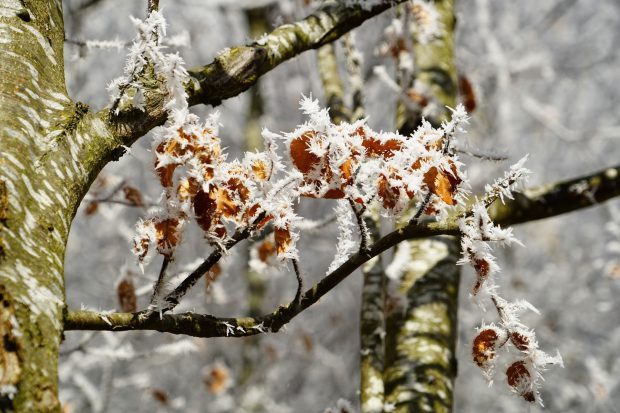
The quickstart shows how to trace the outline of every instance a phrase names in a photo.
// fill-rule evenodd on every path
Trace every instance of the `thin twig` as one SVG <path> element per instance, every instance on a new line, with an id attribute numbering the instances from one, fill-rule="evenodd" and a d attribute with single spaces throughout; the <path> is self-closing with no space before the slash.
<path id="1" fill-rule="evenodd" d="M 157 304 L 158 299 L 161 295 L 164 283 L 166 270 L 172 258 L 165 255 L 159 273 L 158 278 L 155 283 L 153 288 L 153 292 L 151 297 L 149 307 L 152 308 L 158 307 L 158 302 Z"/>
<path id="2" fill-rule="evenodd" d="M 424 211 L 425 211 L 432 197 L 432 193 L 429 191 L 426 195 L 424 199 L 421 203 L 416 213 L 409 222 L 409 224 L 417 224 Z"/>
<path id="3" fill-rule="evenodd" d="M 365 222 L 363 218 L 363 208 L 360 212 L 357 208 L 353 200 L 347 199 L 353 211 L 356 218 L 357 223 L 360 234 L 360 247 L 359 249 L 360 253 L 368 253 L 369 237 L 368 229 Z"/>
<path id="4" fill-rule="evenodd" d="M 297 307 L 301 304 L 301 299 L 303 291 L 303 280 L 299 266 L 298 260 L 292 258 L 292 262 L 298 285 L 295 297 L 293 302 L 294 302 Z"/>
<path id="5" fill-rule="evenodd" d="M 150 207 L 159 206 L 160 205 L 155 203 L 151 203 L 140 205 L 139 205 L 133 202 L 123 200 L 109 199 L 100 199 L 94 198 L 96 199 L 85 199 L 84 201 L 88 202 L 101 203 L 115 204 L 120 205 L 131 207 L 142 208 L 146 208 Z"/>
<path id="6" fill-rule="evenodd" d="M 481 153 L 469 151 L 465 149 L 461 148 L 455 148 L 454 151 L 458 153 L 465 154 L 478 159 L 489 161 L 499 162 L 508 160 L 509 156 L 503 155 L 483 154 Z"/>
<path id="7" fill-rule="evenodd" d="M 251 225 L 239 230 L 228 240 L 224 244 L 222 248 L 217 249 L 211 253 L 207 259 L 202 263 L 190 274 L 171 292 L 164 297 L 163 301 L 166 306 L 159 308 L 163 312 L 170 311 L 176 307 L 180 301 L 202 276 L 216 264 L 227 251 L 243 240 L 249 237 L 254 230 L 257 224 L 265 218 L 264 212 L 257 217 Z"/>

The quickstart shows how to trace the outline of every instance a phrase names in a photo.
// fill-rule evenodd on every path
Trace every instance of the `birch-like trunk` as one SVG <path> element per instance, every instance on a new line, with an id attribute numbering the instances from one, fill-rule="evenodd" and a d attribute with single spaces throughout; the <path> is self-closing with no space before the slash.
<path id="1" fill-rule="evenodd" d="M 71 222 L 80 201 L 98 171 L 110 157 L 110 150 L 118 144 L 107 131 L 106 120 L 90 114 L 86 105 L 72 102 L 66 93 L 63 58 L 64 31 L 61 0 L 36 1 L 0 0 L 0 301 L 0 333 L 3 339 L 0 349 L 0 408 L 4 411 L 31 412 L 56 412 L 61 410 L 57 394 L 57 371 L 58 349 L 62 336 L 65 305 L 63 271 L 65 248 Z"/>
<path id="2" fill-rule="evenodd" d="M 452 411 L 453 395 L 453 385 L 456 374 L 455 348 L 457 333 L 457 304 L 459 277 L 459 269 L 456 265 L 459 255 L 458 238 L 446 236 L 408 242 L 411 253 L 412 267 L 404 275 L 399 287 L 399 293 L 407 297 L 407 304 L 404 311 L 391 314 L 386 321 L 384 385 L 385 389 L 385 403 L 394 404 L 398 413 L 419 412 L 447 413 Z M 416 79 L 424 83 L 432 92 L 432 96 L 443 106 L 455 107 L 457 87 L 454 54 L 454 0 L 442 0 L 433 2 L 439 13 L 444 32 L 441 37 L 425 45 L 416 43 L 414 47 L 414 59 L 416 67 Z M 401 107 L 398 112 L 397 123 L 401 130 L 411 130 L 419 121 Z M 439 124 L 448 114 L 446 109 L 441 117 L 430 120 Z"/>

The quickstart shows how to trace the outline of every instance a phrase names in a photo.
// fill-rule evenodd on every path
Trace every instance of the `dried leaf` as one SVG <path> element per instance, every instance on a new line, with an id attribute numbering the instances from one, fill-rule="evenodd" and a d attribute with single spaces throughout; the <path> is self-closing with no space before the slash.
<path id="1" fill-rule="evenodd" d="M 215 395 L 220 394 L 224 391 L 230 386 L 231 382 L 230 371 L 227 367 L 223 365 L 218 363 L 209 371 L 208 375 L 204 378 L 204 382 L 210 392 Z"/>
<path id="2" fill-rule="evenodd" d="M 161 389 L 154 389 L 153 388 L 152 393 L 153 398 L 163 405 L 168 405 L 169 401 L 169 397 L 166 391 L 165 391 Z"/>
<path id="3" fill-rule="evenodd" d="M 269 169 L 267 163 L 260 159 L 259 159 L 252 161 L 251 167 L 252 171 L 257 178 L 261 181 L 265 181 L 268 180 L 269 176 L 268 169 Z"/>
<path id="4" fill-rule="evenodd" d="M 133 205 L 139 207 L 143 207 L 144 203 L 141 194 L 139 190 L 133 187 L 129 186 L 125 186 L 123 189 L 124 195 L 125 195 L 125 199 Z"/>
<path id="5" fill-rule="evenodd" d="M 219 263 L 215 263 L 205 275 L 205 294 L 210 294 L 213 283 L 217 281 L 222 272 L 221 265 L 220 267 Z"/>
<path id="6" fill-rule="evenodd" d="M 387 159 L 391 158 L 395 153 L 401 149 L 401 142 L 395 139 L 390 139 L 383 141 L 377 139 L 370 137 L 372 138 L 367 138 L 362 141 L 362 145 L 366 150 L 367 156 L 372 157 L 381 157 Z"/>
<path id="7" fill-rule="evenodd" d="M 381 200 L 382 204 L 385 209 L 394 209 L 398 202 L 399 196 L 399 192 L 397 188 L 392 188 L 389 183 L 388 179 L 382 174 L 379 179 L 378 185 L 378 189 L 377 194 Z"/>
<path id="8" fill-rule="evenodd" d="M 437 167 L 432 167 L 424 174 L 424 181 L 430 192 L 440 197 L 442 201 L 449 205 L 454 205 L 457 203 L 454 197 L 456 191 L 461 181 L 457 174 L 456 166 L 452 163 L 451 166 L 453 171 L 449 172 L 440 171 Z"/>
<path id="9" fill-rule="evenodd" d="M 309 151 L 310 145 L 310 140 L 318 133 L 314 131 L 307 131 L 299 137 L 292 140 L 290 146 L 290 153 L 293 164 L 298 170 L 304 174 L 306 174 L 315 168 L 320 162 L 320 158 Z"/>
<path id="10" fill-rule="evenodd" d="M 117 296 L 120 308 L 124 312 L 129 313 L 133 313 L 137 311 L 137 298 L 135 289 L 135 285 L 130 277 L 124 277 L 119 283 L 117 287 Z"/>
<path id="11" fill-rule="evenodd" d="M 523 397 L 527 402 L 535 402 L 535 396 L 532 390 L 532 377 L 524 361 L 519 360 L 510 365 L 507 370 L 506 373 L 508 384 L 516 390 L 519 395 Z"/>
<path id="12" fill-rule="evenodd" d="M 472 349 L 472 354 L 474 362 L 481 368 L 486 368 L 495 356 L 495 350 L 498 339 L 498 333 L 493 329 L 489 328 L 481 331 L 479 333 L 474 339 Z"/>
<path id="13" fill-rule="evenodd" d="M 258 246 L 257 251 L 259 259 L 263 262 L 267 262 L 271 256 L 272 257 L 276 252 L 276 248 L 274 243 L 269 240 L 265 240 Z"/>
<path id="14" fill-rule="evenodd" d="M 154 223 L 156 238 L 157 251 L 161 254 L 167 257 L 171 257 L 174 249 L 180 240 L 179 225 L 180 223 L 178 219 L 172 218 L 168 218 Z"/>
<path id="15" fill-rule="evenodd" d="M 278 255 L 285 253 L 290 248 L 292 241 L 292 237 L 290 231 L 286 228 L 281 228 L 275 227 L 274 233 L 276 248 Z"/>
<path id="16" fill-rule="evenodd" d="M 100 204 L 96 201 L 92 201 L 88 203 L 84 211 L 84 213 L 86 216 L 90 216 L 96 213 L 98 209 L 99 205 Z"/>
<path id="17" fill-rule="evenodd" d="M 217 207 L 215 201 L 211 198 L 209 194 L 201 190 L 197 192 L 197 193 L 193 200 L 193 205 L 195 217 L 198 224 L 202 230 L 206 232 L 210 231 L 213 224 L 213 220 Z"/>
<path id="18" fill-rule="evenodd" d="M 465 109 L 469 114 L 475 110 L 477 105 L 475 92 L 473 86 L 466 75 L 460 74 L 458 78 L 459 86 L 459 92 L 461 96 Z"/>

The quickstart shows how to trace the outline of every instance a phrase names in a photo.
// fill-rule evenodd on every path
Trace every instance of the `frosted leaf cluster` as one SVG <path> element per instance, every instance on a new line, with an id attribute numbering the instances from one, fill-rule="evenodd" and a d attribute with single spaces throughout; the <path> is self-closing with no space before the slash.
<path id="1" fill-rule="evenodd" d="M 476 270 L 477 280 L 473 288 L 473 295 L 477 294 L 489 279 L 490 291 L 495 285 L 491 277 L 499 271 L 499 267 L 496 263 L 489 243 L 494 242 L 508 246 L 514 243 L 522 245 L 513 235 L 511 227 L 504 229 L 494 224 L 488 214 L 487 207 L 498 198 L 503 202 L 504 198 L 513 199 L 512 191 L 516 185 L 524 180 L 531 172 L 523 166 L 527 159 L 527 155 L 513 165 L 505 174 L 504 177 L 485 187 L 485 194 L 482 200 L 477 200 L 471 208 L 470 212 L 459 220 L 459 228 L 462 234 L 461 241 L 462 257 L 458 264 L 470 264 Z"/>
<path id="2" fill-rule="evenodd" d="M 218 117 L 215 113 L 203 121 L 190 112 L 184 85 L 189 79 L 183 60 L 176 54 L 165 54 L 161 43 L 165 33 L 165 21 L 160 13 L 152 12 L 145 21 L 133 19 L 138 35 L 131 48 L 123 76 L 110 85 L 115 111 L 127 104 L 139 109 L 144 106 L 144 93 L 139 79 L 148 65 L 166 92 L 164 106 L 168 116 L 165 124 L 153 130 L 154 169 L 163 189 L 161 208 L 137 224 L 137 233 L 132 248 L 142 265 L 156 252 L 172 261 L 187 223 L 195 222 L 211 245 L 222 252 L 247 235 L 264 230 L 268 233 L 252 252 L 252 266 L 262 270 L 284 259 L 298 259 L 297 243 L 302 221 L 293 210 L 300 197 L 338 200 L 336 218 L 340 232 L 334 260 L 328 271 L 336 270 L 356 250 L 355 219 L 363 242 L 365 229 L 359 216 L 367 209 L 376 207 L 387 217 L 397 217 L 416 203 L 421 213 L 437 215 L 460 203 L 465 195 L 463 166 L 450 147 L 468 119 L 462 104 L 453 109 L 450 119 L 437 128 L 425 121 L 409 136 L 372 130 L 364 119 L 333 124 L 327 111 L 311 98 L 301 97 L 300 106 L 307 120 L 291 132 L 274 133 L 262 130 L 265 152 L 247 152 L 242 159 L 229 160 L 218 136 Z M 473 345 L 473 360 L 488 373 L 492 372 L 497 349 L 509 342 L 520 352 L 519 357 L 506 371 L 508 386 L 528 401 L 540 401 L 537 389 L 540 373 L 547 364 L 562 362 L 559 356 L 551 357 L 539 349 L 533 332 L 520 323 L 518 314 L 529 306 L 523 302 L 508 303 L 498 295 L 492 276 L 499 271 L 489 243 L 496 242 L 507 245 L 517 242 L 510 229 L 502 229 L 491 221 L 486 208 L 496 199 L 510 198 L 514 185 L 529 173 L 523 166 L 525 157 L 509 170 L 505 176 L 486 188 L 485 196 L 464 213 L 459 221 L 463 256 L 460 262 L 472 264 L 477 274 L 474 294 L 486 289 L 500 316 L 500 324 L 483 326 Z M 392 278 L 399 278 L 406 266 L 404 252 L 389 271 Z M 411 9 L 416 19 L 433 13 L 414 9 L 424 2 L 413 2 Z M 281 159 L 277 146 L 282 146 L 287 159 Z M 351 411 L 342 402 L 339 411 Z"/>
<path id="3" fill-rule="evenodd" d="M 504 198 L 512 199 L 512 188 L 530 173 L 523 165 L 527 156 L 514 165 L 506 172 L 504 177 L 487 186 L 484 198 L 474 204 L 470 212 L 458 222 L 462 236 L 461 241 L 462 257 L 459 264 L 467 263 L 472 265 L 476 272 L 477 278 L 473 288 L 474 296 L 484 290 L 488 294 L 500 318 L 499 324 L 484 324 L 480 327 L 472 345 L 472 356 L 474 361 L 483 371 L 488 379 L 492 381 L 497 361 L 498 349 L 511 347 L 517 354 L 506 369 L 506 381 L 513 392 L 529 402 L 537 402 L 543 404 L 538 391 L 542 377 L 542 371 L 550 364 L 563 364 L 560 355 L 552 356 L 539 349 L 534 331 L 525 326 L 519 319 L 520 314 L 527 309 L 539 313 L 531 304 L 523 300 L 509 302 L 500 296 L 493 277 L 500 269 L 492 253 L 490 242 L 496 242 L 503 246 L 520 242 L 513 236 L 511 228 L 503 229 L 492 222 L 486 208 L 499 197 L 503 203 Z"/>
<path id="4" fill-rule="evenodd" d="M 386 215 L 395 216 L 402 212 L 411 200 L 421 200 L 429 192 L 435 195 L 446 205 L 456 205 L 463 179 L 461 164 L 455 156 L 444 152 L 444 145 L 457 124 L 464 122 L 467 118 L 459 118 L 436 129 L 425 121 L 410 137 L 391 132 L 376 132 L 367 126 L 365 119 L 350 123 L 333 124 L 326 109 L 319 108 L 318 101 L 303 97 L 300 107 L 309 120 L 292 132 L 282 135 L 293 165 L 300 173 L 298 192 L 300 196 L 331 199 L 349 199 L 364 209 L 376 200 Z M 459 114 L 463 111 L 460 107 L 455 113 Z"/>

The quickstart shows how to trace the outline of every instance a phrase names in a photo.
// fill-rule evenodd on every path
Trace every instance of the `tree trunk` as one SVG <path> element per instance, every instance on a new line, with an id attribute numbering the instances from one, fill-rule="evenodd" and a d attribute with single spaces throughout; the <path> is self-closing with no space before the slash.
<path id="1" fill-rule="evenodd" d="M 459 243 L 456 237 L 441 236 L 424 240 L 408 241 L 413 265 L 404 275 L 399 285 L 399 293 L 408 298 L 404 311 L 391 313 L 386 322 L 384 386 L 385 384 L 385 402 L 394 405 L 398 413 L 415 412 L 446 413 L 452 411 L 453 395 L 453 385 L 456 374 L 455 348 L 457 333 L 457 305 L 459 278 L 459 269 L 456 265 L 459 255 Z M 445 108 L 441 116 L 428 120 L 436 124 L 449 117 L 446 106 L 455 107 L 457 87 L 454 54 L 454 0 L 441 0 L 433 3 L 439 12 L 444 31 L 440 37 L 427 44 L 414 43 L 414 59 L 416 70 L 415 77 L 432 91 L 432 98 Z M 402 104 L 397 113 L 397 124 L 400 130 L 408 133 L 416 127 L 420 120 L 415 114 L 408 113 Z"/>
<path id="2" fill-rule="evenodd" d="M 63 54 L 64 31 L 61 1 L 0 0 L 0 173 L 0 332 L 3 336 L 3 345 L 0 349 L 0 408 L 4 411 L 31 412 L 56 412 L 61 410 L 57 394 L 57 369 L 58 351 L 63 329 L 64 295 L 63 262 L 70 224 L 81 199 L 109 154 L 101 155 L 112 148 L 114 139 L 106 132 L 105 121 L 88 113 L 88 107 L 80 103 L 74 104 L 66 94 Z"/>

